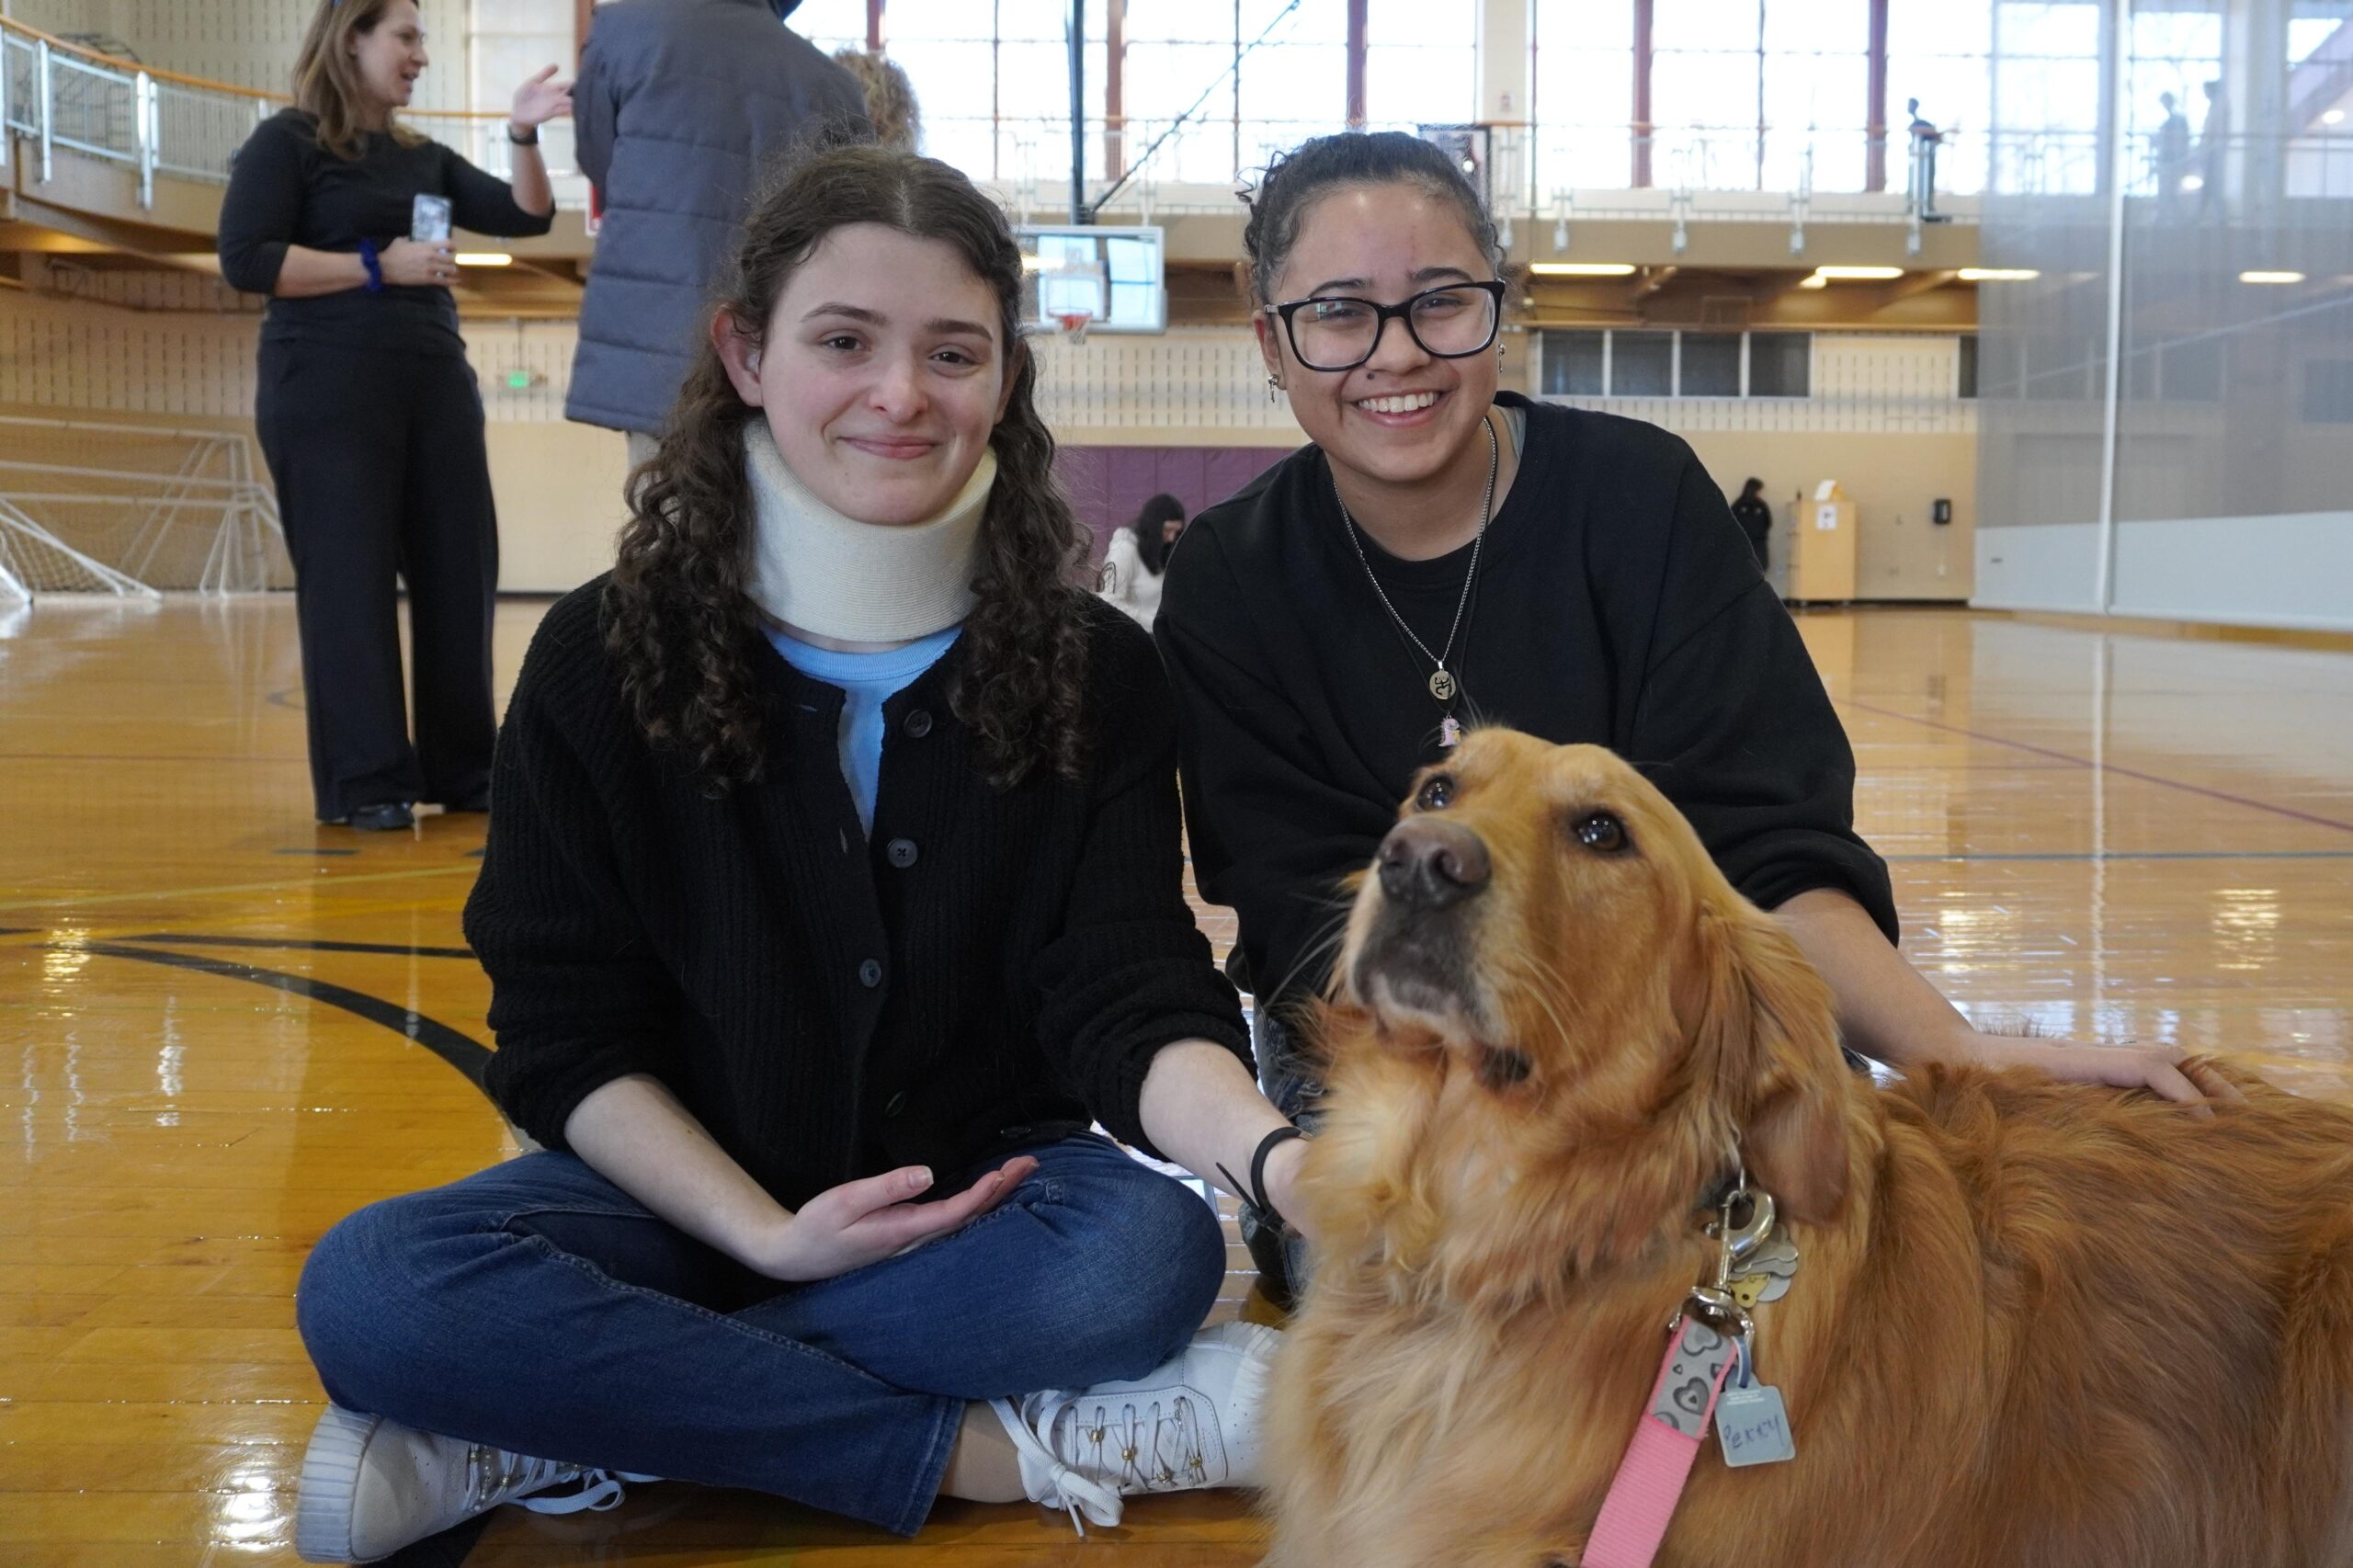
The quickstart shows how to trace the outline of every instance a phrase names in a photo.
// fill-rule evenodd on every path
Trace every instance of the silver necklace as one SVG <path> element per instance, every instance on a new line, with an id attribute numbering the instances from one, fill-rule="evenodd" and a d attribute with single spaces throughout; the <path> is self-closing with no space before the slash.
<path id="1" fill-rule="evenodd" d="M 1441 723 L 1441 744 L 1449 748 L 1459 742 L 1461 729 L 1450 711 L 1450 704 L 1461 689 L 1458 677 L 1447 666 L 1472 593 L 1483 535 L 1490 522 L 1494 490 L 1499 469 L 1499 444 L 1491 417 L 1483 420 L 1490 443 L 1490 467 L 1482 502 L 1480 520 L 1461 596 L 1444 649 L 1433 653 L 1396 609 L 1371 568 L 1358 535 L 1358 528 L 1335 482 L 1335 495 L 1350 541 L 1380 600 L 1400 631 L 1436 668 L 1427 683 L 1432 698 L 1449 708 Z"/>

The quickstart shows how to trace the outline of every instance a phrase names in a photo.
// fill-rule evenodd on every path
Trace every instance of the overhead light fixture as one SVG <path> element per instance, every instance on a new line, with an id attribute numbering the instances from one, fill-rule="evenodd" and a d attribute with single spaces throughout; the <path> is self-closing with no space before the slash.
<path id="1" fill-rule="evenodd" d="M 2332 108 L 2319 117 L 2323 124 L 2333 126 L 2342 123 L 2345 118 L 2345 110 L 2338 108 Z"/>
<path id="2" fill-rule="evenodd" d="M 1962 267 L 1957 274 L 1961 280 L 1971 282 L 2033 280 L 2040 277 L 2039 269 L 2016 268 Z"/>
<path id="3" fill-rule="evenodd" d="M 1802 280 L 1796 287 L 1807 290 L 1822 290 L 1827 288 L 1828 278 L 1817 273 L 1810 276 Z"/>
<path id="4" fill-rule="evenodd" d="M 1821 266 L 1813 275 L 1827 281 L 1885 281 L 1899 278 L 1904 275 L 1904 268 L 1890 266 Z"/>
<path id="5" fill-rule="evenodd" d="M 514 261 L 513 256 L 507 253 L 487 252 L 460 252 L 455 254 L 454 260 L 460 267 L 500 267 L 511 266 Z"/>
<path id="6" fill-rule="evenodd" d="M 2303 282 L 2306 277 L 2303 272 L 2291 270 L 2245 270 L 2237 275 L 2240 282 L 2249 284 L 2290 285 Z"/>
<path id="7" fill-rule="evenodd" d="M 1530 264 L 1529 271 L 1539 276 L 1554 277 L 1623 277 L 1632 275 L 1637 269 L 1633 264 L 1607 263 L 1537 262 Z"/>
<path id="8" fill-rule="evenodd" d="M 2181 176 L 2180 188 L 2186 193 L 2194 193 L 2204 189 L 2204 181 L 2201 176 L 2191 174 Z"/>
<path id="9" fill-rule="evenodd" d="M 1020 259 L 1024 272 L 1039 272 L 1044 270 L 1047 264 L 1041 256 L 1029 253 L 1022 253 Z"/>

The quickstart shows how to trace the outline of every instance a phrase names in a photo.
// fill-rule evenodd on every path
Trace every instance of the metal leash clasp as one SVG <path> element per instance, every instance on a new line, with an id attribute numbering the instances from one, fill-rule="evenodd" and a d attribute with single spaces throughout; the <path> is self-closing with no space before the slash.
<path id="1" fill-rule="evenodd" d="M 1706 1233 L 1718 1242 L 1719 1254 L 1712 1281 L 1693 1287 L 1683 1311 L 1726 1336 L 1748 1341 L 1754 1333 L 1753 1320 L 1733 1296 L 1730 1288 L 1736 1269 L 1769 1240 L 1775 1225 L 1776 1209 L 1770 1194 L 1748 1187 L 1744 1168 L 1722 1201 L 1718 1219 L 1708 1225 Z"/>

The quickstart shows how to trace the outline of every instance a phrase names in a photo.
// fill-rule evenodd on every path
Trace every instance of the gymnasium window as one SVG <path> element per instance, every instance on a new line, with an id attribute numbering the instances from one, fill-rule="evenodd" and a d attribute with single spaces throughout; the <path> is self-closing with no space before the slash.
<path id="1" fill-rule="evenodd" d="M 1606 394 L 1606 347 L 1608 335 L 1601 331 L 1551 331 L 1540 334 L 1542 369 L 1542 392 L 1546 395 L 1597 396 Z"/>
<path id="2" fill-rule="evenodd" d="M 1811 396 L 1812 335 L 1808 333 L 1753 333 L 1749 335 L 1747 395 L 1751 397 L 1803 398 Z"/>
<path id="3" fill-rule="evenodd" d="M 1477 119 L 1477 0 L 1369 0 L 1366 37 L 1366 108 L 1374 125 L 1463 124 Z"/>
<path id="4" fill-rule="evenodd" d="M 1620 397 L 1665 397 L 1672 395 L 1675 334 L 1660 332 L 1612 332 L 1608 394 Z"/>
<path id="5" fill-rule="evenodd" d="M 1577 188 L 1620 189 L 1629 183 L 1632 164 L 1633 75 L 1633 6 L 1611 4 L 1596 6 L 1589 0 L 1535 0 L 1530 16 L 1531 102 L 1525 112 L 1537 122 L 1532 189 L 1544 194 Z"/>
<path id="6" fill-rule="evenodd" d="M 1749 333 L 1615 329 L 1543 329 L 1538 333 L 1541 395 L 1552 397 L 1739 398 L 1810 396 L 1812 334 L 1801 332 Z"/>
<path id="7" fill-rule="evenodd" d="M 1742 335 L 1735 333 L 1686 333 L 1680 334 L 1677 394 L 1684 397 L 1736 397 L 1742 394 Z"/>

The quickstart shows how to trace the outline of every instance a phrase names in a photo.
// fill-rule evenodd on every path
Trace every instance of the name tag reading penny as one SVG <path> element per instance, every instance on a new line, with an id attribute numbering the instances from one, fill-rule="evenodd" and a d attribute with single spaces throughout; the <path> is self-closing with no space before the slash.
<path id="1" fill-rule="evenodd" d="M 1795 1458 L 1794 1442 L 1779 1390 L 1764 1384 L 1726 1390 L 1718 1403 L 1715 1422 L 1725 1463 L 1733 1468 L 1785 1461 Z"/>

